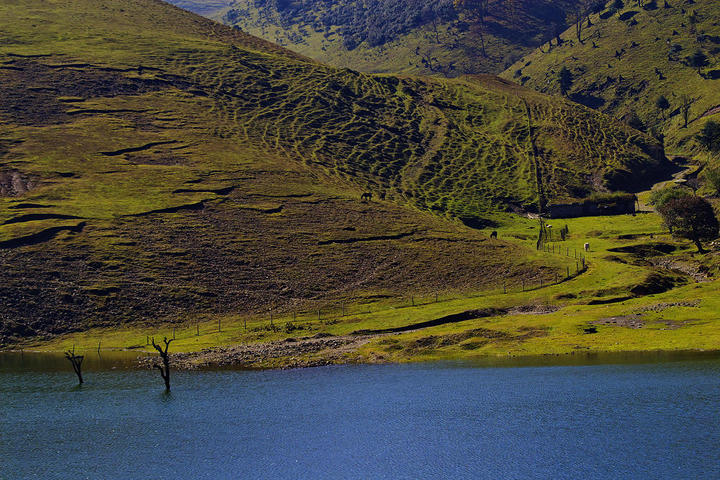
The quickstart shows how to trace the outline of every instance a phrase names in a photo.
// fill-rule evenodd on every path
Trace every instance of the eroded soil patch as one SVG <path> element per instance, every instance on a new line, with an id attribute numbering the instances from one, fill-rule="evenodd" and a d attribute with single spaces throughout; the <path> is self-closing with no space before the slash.
<path id="1" fill-rule="evenodd" d="M 39 186 L 40 180 L 34 176 L 28 175 L 16 170 L 8 170 L 4 171 L 0 171 L 0 196 L 11 197 L 21 196 Z"/>
<path id="2" fill-rule="evenodd" d="M 173 86 L 183 87 L 185 83 L 165 78 L 144 78 L 125 75 L 126 71 L 85 64 L 50 65 L 47 60 L 15 57 L 10 61 L 5 63 L 4 68 L 0 70 L 0 96 L 3 100 L 0 104 L 0 115 L 19 125 L 40 126 L 62 123 L 68 121 L 72 118 L 68 111 L 73 108 L 65 102 L 60 101 L 59 97 L 75 97 L 82 98 L 113 97 L 124 95 L 136 95 L 168 89 Z M 137 69 L 129 69 L 135 74 Z"/>

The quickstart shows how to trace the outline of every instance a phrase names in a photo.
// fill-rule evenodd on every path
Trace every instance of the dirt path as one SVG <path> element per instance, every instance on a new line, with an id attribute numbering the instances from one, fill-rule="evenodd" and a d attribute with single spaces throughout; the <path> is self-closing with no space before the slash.
<path id="1" fill-rule="evenodd" d="M 681 165 L 681 170 L 672 175 L 672 179 L 659 182 L 654 184 L 649 191 L 638 192 L 639 204 L 639 211 L 655 211 L 653 206 L 645 202 L 649 200 L 651 191 L 662 189 L 672 183 L 679 184 L 684 182 L 686 177 L 697 171 L 697 166 L 685 163 Z M 672 161 L 675 161 L 675 158 L 671 158 Z"/>

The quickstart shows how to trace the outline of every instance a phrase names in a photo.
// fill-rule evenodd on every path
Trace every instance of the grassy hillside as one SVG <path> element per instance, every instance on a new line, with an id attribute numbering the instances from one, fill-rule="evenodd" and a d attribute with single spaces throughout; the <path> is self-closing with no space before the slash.
<path id="1" fill-rule="evenodd" d="M 583 29 L 579 42 L 574 27 L 562 34 L 563 44 L 544 45 L 506 70 L 502 76 L 543 92 L 560 93 L 558 74 L 563 66 L 570 70 L 574 80 L 568 94 L 570 98 L 617 117 L 632 120 L 636 115 L 646 129 L 664 133 L 669 150 L 675 153 L 692 153 L 697 150 L 693 137 L 702 127 L 705 120 L 718 114 L 720 100 L 720 4 L 713 0 L 646 2 L 643 8 L 628 0 L 622 9 L 611 8 L 612 2 L 601 13 L 590 16 L 592 26 Z M 688 61 L 698 50 L 707 57 L 707 64 L 697 69 Z M 687 129 L 682 114 L 683 94 L 690 98 L 689 123 Z M 655 105 L 660 96 L 667 97 L 670 107 L 663 111 Z"/>
<path id="2" fill-rule="evenodd" d="M 496 215 L 497 209 L 536 204 L 538 172 L 546 196 L 564 199 L 602 188 L 622 186 L 639 174 L 664 164 L 654 141 L 606 116 L 490 78 L 444 81 L 374 76 L 323 66 L 265 42 L 155 0 L 23 0 L 0 5 L 0 121 L 0 256 L 2 263 L 0 334 L 5 339 L 133 321 L 179 321 L 204 315 L 257 314 L 317 309 L 332 304 L 439 291 L 474 292 L 519 279 L 549 282 L 568 263 L 504 241 L 494 241 L 448 218 L 454 215 L 476 225 Z M 359 202 L 360 192 L 369 188 L 376 194 L 373 202 Z"/>
<path id="3" fill-rule="evenodd" d="M 483 20 L 479 20 L 477 2 L 467 2 L 465 7 L 455 6 L 452 0 L 425 2 L 417 0 L 381 0 L 376 2 L 311 0 L 305 1 L 231 0 L 229 7 L 219 10 L 209 9 L 207 5 L 219 3 L 213 0 L 176 0 L 171 2 L 221 21 L 329 64 L 367 72 L 433 75 L 455 77 L 463 74 L 498 73 L 521 56 L 549 39 L 557 28 L 563 30 L 567 10 L 579 2 L 575 0 L 550 1 L 546 0 L 526 0 L 522 2 L 491 0 Z"/>
<path id="4" fill-rule="evenodd" d="M 527 360 L 531 366 L 544 361 L 560 363 L 589 353 L 596 360 L 621 361 L 628 359 L 622 356 L 595 357 L 598 353 L 644 351 L 659 355 L 659 351 L 717 351 L 720 338 L 718 315 L 718 250 L 703 256 L 694 255 L 691 243 L 670 238 L 657 215 L 647 214 L 567 219 L 570 235 L 563 241 L 557 237 L 549 245 L 549 257 L 571 261 L 574 270 L 574 255 L 589 240 L 588 271 L 557 283 L 543 284 L 517 278 L 479 296 L 424 295 L 386 299 L 342 308 L 339 304 L 318 312 L 257 316 L 228 315 L 201 319 L 200 323 L 136 325 L 123 328 L 97 329 L 61 337 L 28 347 L 44 351 L 60 351 L 73 346 L 93 356 L 99 341 L 104 349 L 153 349 L 146 345 L 147 337 L 175 336 L 172 351 L 189 353 L 175 356 L 175 365 L 190 367 L 194 366 L 235 364 L 247 367 L 309 366 L 349 362 L 425 361 L 443 359 L 470 359 L 485 362 L 519 362 L 515 357 L 544 355 Z M 531 248 L 533 221 L 509 216 L 498 229 L 500 238 L 509 238 L 519 246 Z M 647 361 L 652 355 L 637 357 Z"/>

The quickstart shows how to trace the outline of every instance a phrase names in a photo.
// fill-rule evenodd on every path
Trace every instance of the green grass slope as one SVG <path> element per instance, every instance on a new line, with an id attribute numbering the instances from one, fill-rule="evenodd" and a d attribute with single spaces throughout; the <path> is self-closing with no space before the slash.
<path id="1" fill-rule="evenodd" d="M 543 46 L 508 68 L 502 76 L 547 93 L 560 93 L 558 73 L 563 66 L 572 72 L 574 81 L 568 95 L 575 100 L 617 117 L 629 119 L 636 115 L 646 127 L 664 133 L 669 151 L 688 154 L 696 151 L 695 135 L 710 116 L 717 116 L 720 96 L 720 4 L 715 0 L 669 1 L 647 2 L 646 7 L 640 7 L 634 2 L 627 1 L 624 8 L 617 11 L 609 7 L 590 17 L 593 26 L 583 29 L 581 44 L 573 27 L 563 34 L 564 45 Z M 708 64 L 698 70 L 689 64 L 688 57 L 699 50 L 707 56 Z M 681 108 L 683 94 L 692 99 L 688 129 L 684 124 Z M 656 101 L 661 95 L 669 99 L 670 107 L 664 112 L 657 108 Z"/>
<path id="2" fill-rule="evenodd" d="M 224 9 L 211 8 L 219 2 L 213 0 L 172 0 L 175 4 L 223 22 L 326 63 L 366 72 L 432 75 L 455 77 L 463 74 L 498 73 L 518 58 L 549 39 L 557 26 L 565 26 L 565 14 L 578 0 L 547 1 L 535 0 L 519 2 L 490 1 L 484 27 L 481 32 L 475 6 L 469 1 L 469 9 L 455 7 L 451 0 L 424 2 L 416 0 L 383 0 L 369 3 L 352 0 L 330 2 L 322 0 L 273 2 L 264 0 L 233 0 L 222 3 L 230 4 Z"/>
<path id="3" fill-rule="evenodd" d="M 548 197 L 566 198 L 617 185 L 663 163 L 656 143 L 644 135 L 593 111 L 491 78 L 444 81 L 372 76 L 320 65 L 291 52 L 155 0 L 20 0 L 0 5 L 0 194 L 0 256 L 2 263 L 0 334 L 5 339 L 135 321 L 178 321 L 200 315 L 316 309 L 328 304 L 435 291 L 474 292 L 519 279 L 550 281 L 566 264 L 504 241 L 495 241 L 432 212 L 481 221 L 510 206 L 536 203 L 538 171 Z M 366 187 L 376 192 L 376 202 L 364 203 L 357 199 Z"/>

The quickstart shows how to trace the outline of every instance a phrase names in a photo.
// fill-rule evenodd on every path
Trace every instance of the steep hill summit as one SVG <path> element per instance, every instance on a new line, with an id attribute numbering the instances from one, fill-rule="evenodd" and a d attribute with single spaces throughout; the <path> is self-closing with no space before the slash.
<path id="1" fill-rule="evenodd" d="M 521 56 L 566 28 L 566 16 L 581 0 L 550 1 L 546 0 L 482 0 L 421 2 L 417 0 L 380 0 L 369 2 L 354 0 L 271 1 L 267 0 L 226 0 L 224 8 L 208 8 L 220 2 L 210 0 L 173 0 L 180 6 L 213 18 L 332 65 L 368 72 L 417 74 L 455 77 L 463 74 L 498 73 Z"/>

